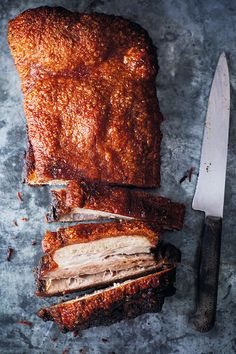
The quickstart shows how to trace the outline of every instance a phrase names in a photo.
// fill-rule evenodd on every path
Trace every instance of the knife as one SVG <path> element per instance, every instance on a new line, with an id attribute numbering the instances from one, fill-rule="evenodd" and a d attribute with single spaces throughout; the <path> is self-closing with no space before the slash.
<path id="1" fill-rule="evenodd" d="M 225 53 L 221 53 L 214 76 L 212 84 L 209 98 L 203 138 L 199 174 L 196 189 L 192 204 L 193 209 L 205 212 L 205 218 L 201 238 L 199 263 L 198 268 L 198 280 L 196 310 L 195 314 L 190 319 L 190 323 L 194 329 L 202 332 L 206 332 L 213 328 L 215 322 L 217 302 L 217 294 L 219 270 L 220 256 L 221 236 L 223 213 L 226 170 L 227 159 L 228 139 L 230 108 L 230 87 L 228 66 Z"/>

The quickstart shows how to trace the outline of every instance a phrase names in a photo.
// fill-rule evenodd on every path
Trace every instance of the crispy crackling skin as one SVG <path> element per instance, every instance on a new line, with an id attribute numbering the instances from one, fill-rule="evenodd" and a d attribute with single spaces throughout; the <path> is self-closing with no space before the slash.
<path id="1" fill-rule="evenodd" d="M 50 320 L 56 322 L 62 332 L 71 331 L 75 331 L 95 326 L 108 325 L 126 318 L 132 318 L 147 312 L 157 312 L 161 310 L 163 302 L 165 296 L 172 295 L 175 291 L 173 284 L 175 280 L 175 267 L 158 273 L 149 275 L 121 285 L 105 290 L 93 295 L 89 295 L 81 299 L 79 298 L 38 310 L 38 316 L 46 321 Z"/>
<path id="2" fill-rule="evenodd" d="M 41 7 L 25 11 L 9 22 L 8 31 L 8 41 L 13 58 L 21 79 L 29 143 L 25 165 L 25 181 L 32 185 L 59 183 L 73 179 L 77 180 L 82 178 L 114 184 L 156 187 L 160 185 L 160 145 L 161 139 L 160 124 L 162 119 L 156 94 L 155 79 L 158 67 L 156 53 L 156 49 L 146 31 L 138 25 L 119 17 L 102 14 L 86 14 L 74 13 L 62 8 Z"/>
<path id="3" fill-rule="evenodd" d="M 99 223 L 79 224 L 69 227 L 65 228 L 60 228 L 55 232 L 50 231 L 46 231 L 46 232 L 42 241 L 42 248 L 45 253 L 49 254 L 54 252 L 59 248 L 78 243 L 82 243 L 94 241 L 102 239 L 102 238 L 117 237 L 124 235 L 130 236 L 134 235 L 138 235 L 143 236 L 149 239 L 153 247 L 156 246 L 160 237 L 160 234 L 156 225 L 155 224 L 151 225 L 141 221 L 134 220 L 130 221 L 115 221 L 103 223 Z"/>
<path id="4" fill-rule="evenodd" d="M 148 193 L 126 188 L 111 186 L 99 183 L 90 183 L 83 181 L 79 182 L 71 181 L 65 189 L 55 190 L 51 190 L 51 209 L 47 216 L 47 222 L 58 221 L 64 216 L 72 214 L 74 208 L 80 208 L 106 212 L 148 221 L 158 224 L 162 229 L 174 229 L 178 230 L 182 229 L 184 220 L 185 208 L 183 204 L 174 202 L 167 198 L 159 196 L 155 196 Z M 71 219 L 74 221 L 79 219 L 79 213 L 76 219 L 76 212 Z"/>

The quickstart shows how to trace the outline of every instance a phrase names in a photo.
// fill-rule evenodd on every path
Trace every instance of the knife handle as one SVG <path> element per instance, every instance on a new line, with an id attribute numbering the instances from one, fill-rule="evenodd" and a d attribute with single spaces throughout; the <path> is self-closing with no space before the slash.
<path id="1" fill-rule="evenodd" d="M 217 294 L 219 270 L 222 223 L 222 218 L 217 217 L 207 216 L 205 219 L 201 240 L 200 251 L 200 255 L 198 268 L 197 291 L 196 313 L 190 318 L 190 323 L 195 330 L 202 332 L 206 332 L 213 328 L 215 322 L 217 302 Z"/>

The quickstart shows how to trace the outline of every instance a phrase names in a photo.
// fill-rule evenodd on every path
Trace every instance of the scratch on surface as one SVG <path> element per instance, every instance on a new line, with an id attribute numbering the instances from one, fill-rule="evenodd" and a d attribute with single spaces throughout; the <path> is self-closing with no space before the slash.
<path id="1" fill-rule="evenodd" d="M 25 120 L 22 114 L 20 114 L 22 113 L 18 111 L 18 116 L 19 116 L 21 121 L 25 124 Z"/>
<path id="2" fill-rule="evenodd" d="M 195 335 L 193 334 L 187 333 L 183 335 L 178 337 L 171 338 L 167 338 L 167 342 L 170 341 L 170 342 L 173 341 L 177 341 L 184 338 L 188 337 L 192 337 Z"/>
<path id="3" fill-rule="evenodd" d="M 225 300 L 229 295 L 231 291 L 232 285 L 230 284 L 227 289 L 227 291 L 225 295 L 222 299 L 223 300 Z"/>
<path id="4" fill-rule="evenodd" d="M 29 338 L 20 330 L 18 330 L 18 332 L 20 336 L 23 340 L 23 342 L 27 344 L 29 349 L 38 349 L 39 347 L 32 345 L 30 338 Z"/>
<path id="5" fill-rule="evenodd" d="M 40 348 L 41 350 L 43 346 L 44 348 L 44 344 L 46 340 L 49 335 L 49 333 L 53 325 L 53 323 L 51 323 L 49 328 L 44 337 L 41 344 Z"/>

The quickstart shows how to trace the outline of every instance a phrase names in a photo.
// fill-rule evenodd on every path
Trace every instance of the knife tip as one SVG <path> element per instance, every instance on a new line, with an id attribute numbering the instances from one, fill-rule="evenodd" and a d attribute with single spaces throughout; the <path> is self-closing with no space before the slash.
<path id="1" fill-rule="evenodd" d="M 226 60 L 226 55 L 225 51 L 223 51 L 220 56 L 219 61 L 222 59 L 223 61 L 223 59 Z"/>
<path id="2" fill-rule="evenodd" d="M 218 62 L 217 66 L 220 67 L 225 68 L 225 69 L 228 73 L 228 69 L 227 56 L 225 51 L 223 51 L 220 56 Z"/>

